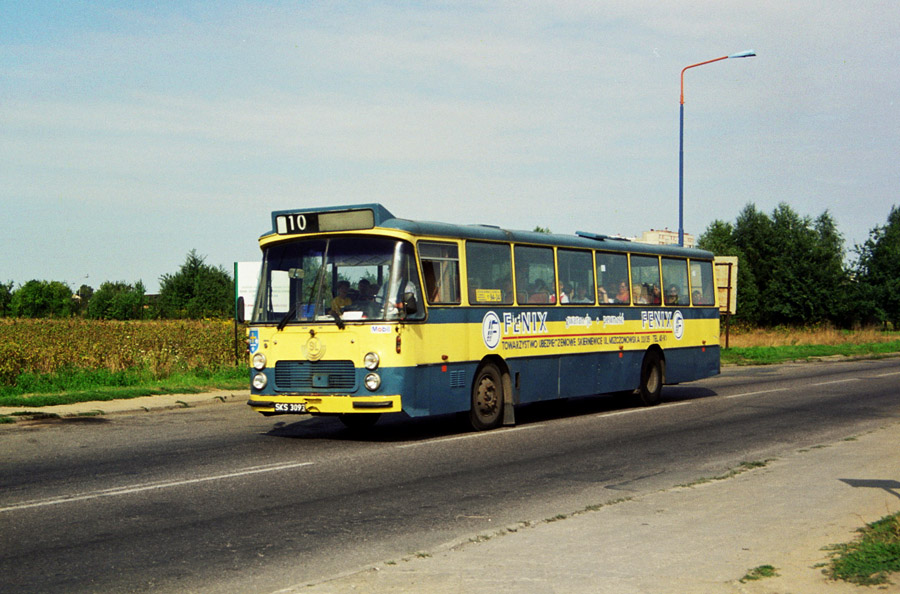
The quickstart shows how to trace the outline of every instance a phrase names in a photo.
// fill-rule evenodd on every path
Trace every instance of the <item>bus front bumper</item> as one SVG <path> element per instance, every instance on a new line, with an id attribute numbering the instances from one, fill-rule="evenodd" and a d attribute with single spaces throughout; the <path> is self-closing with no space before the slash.
<path id="1" fill-rule="evenodd" d="M 276 414 L 334 414 L 402 412 L 401 395 L 364 396 L 338 395 L 305 395 L 301 396 L 271 395 L 252 395 L 247 404 L 256 411 L 267 415 Z"/>

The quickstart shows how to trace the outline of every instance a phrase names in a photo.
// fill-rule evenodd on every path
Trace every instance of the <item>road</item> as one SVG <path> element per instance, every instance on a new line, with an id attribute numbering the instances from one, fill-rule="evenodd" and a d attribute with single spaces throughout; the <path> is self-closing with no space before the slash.
<path id="1" fill-rule="evenodd" d="M 304 417 L 260 417 L 240 403 L 150 414 L 95 417 L 0 427 L 0 591 L 161 591 L 273 592 L 353 570 L 364 565 L 426 552 L 445 543 L 524 521 L 545 519 L 609 501 L 720 475 L 746 461 L 758 461 L 858 434 L 900 419 L 900 359 L 728 369 L 719 377 L 665 389 L 661 406 L 638 409 L 631 400 L 611 397 L 572 400 L 517 409 L 517 427 L 481 433 L 468 432 L 457 418 L 383 419 L 368 434 L 352 434 L 335 420 Z"/>

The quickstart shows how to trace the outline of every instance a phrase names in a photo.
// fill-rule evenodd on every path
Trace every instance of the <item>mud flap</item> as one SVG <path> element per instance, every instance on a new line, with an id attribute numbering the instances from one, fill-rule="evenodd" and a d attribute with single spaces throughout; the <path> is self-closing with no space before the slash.
<path id="1" fill-rule="evenodd" d="M 512 383 L 509 372 L 502 374 L 503 392 L 504 396 L 503 409 L 503 418 L 502 422 L 503 426 L 515 426 L 514 407 L 514 397 Z"/>

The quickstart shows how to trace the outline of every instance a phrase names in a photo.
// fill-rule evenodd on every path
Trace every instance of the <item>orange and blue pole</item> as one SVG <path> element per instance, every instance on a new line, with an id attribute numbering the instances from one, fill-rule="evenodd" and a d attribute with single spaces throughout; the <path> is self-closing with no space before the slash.
<path id="1" fill-rule="evenodd" d="M 681 74 L 680 109 L 679 157 L 679 218 L 678 245 L 683 247 L 684 243 L 683 210 L 683 175 L 684 153 L 683 149 L 684 127 L 684 74 L 686 70 L 696 67 L 731 58 L 738 58 L 753 57 L 757 54 L 752 50 L 725 56 L 690 65 L 682 69 Z"/>

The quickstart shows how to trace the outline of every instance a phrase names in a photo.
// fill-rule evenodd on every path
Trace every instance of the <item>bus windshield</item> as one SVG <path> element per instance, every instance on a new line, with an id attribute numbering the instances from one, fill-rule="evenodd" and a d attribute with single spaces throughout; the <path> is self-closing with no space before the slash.
<path id="1" fill-rule="evenodd" d="M 385 238 L 341 236 L 330 238 L 316 238 L 279 243 L 265 248 L 259 289 L 251 323 L 276 323 L 280 327 L 293 322 L 336 322 L 341 327 L 345 321 L 384 321 L 424 318 L 419 279 L 411 243 Z"/>

